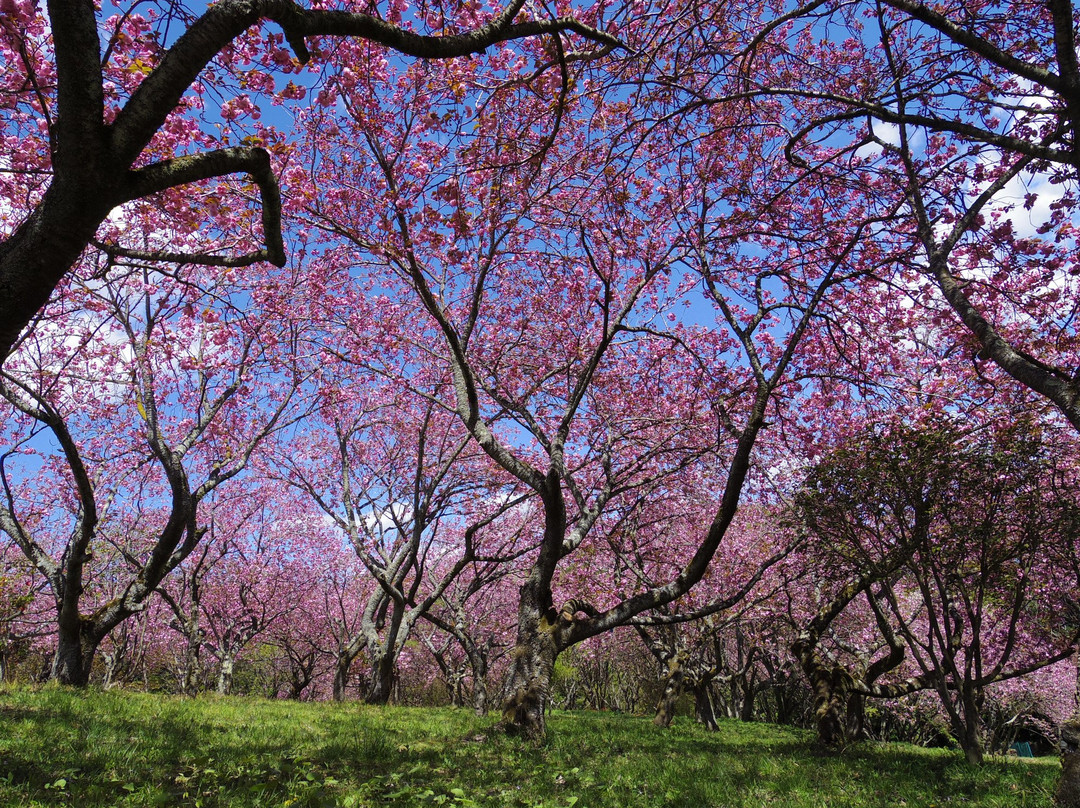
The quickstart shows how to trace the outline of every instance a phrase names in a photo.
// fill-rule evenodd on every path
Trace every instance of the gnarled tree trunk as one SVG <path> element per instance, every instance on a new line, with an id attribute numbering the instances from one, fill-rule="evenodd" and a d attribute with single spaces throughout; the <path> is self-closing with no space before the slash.
<path id="1" fill-rule="evenodd" d="M 849 694 L 845 710 L 846 725 L 845 730 L 846 737 L 850 741 L 860 741 L 866 737 L 865 726 L 865 696 L 861 693 L 853 692 Z"/>
<path id="2" fill-rule="evenodd" d="M 468 657 L 473 679 L 473 690 L 472 697 L 474 713 L 478 716 L 486 715 L 488 708 L 488 697 L 486 681 L 488 662 L 486 649 L 475 648 L 468 653 Z"/>
<path id="3" fill-rule="evenodd" d="M 395 664 L 395 653 L 388 651 L 378 655 L 371 666 L 371 677 L 364 698 L 365 703 L 376 705 L 387 704 L 390 700 L 394 682 Z"/>
<path id="4" fill-rule="evenodd" d="M 693 689 L 695 700 L 695 719 L 711 731 L 719 730 L 716 714 L 715 700 L 710 686 L 713 679 L 709 678 L 698 683 Z"/>
<path id="5" fill-rule="evenodd" d="M 216 692 L 221 695 L 228 695 L 232 686 L 235 662 L 231 654 L 225 654 L 220 661 L 219 673 L 216 688 Z"/>
<path id="6" fill-rule="evenodd" d="M 1054 794 L 1055 804 L 1061 808 L 1080 808 L 1080 712 L 1078 712 L 1061 727 L 1059 744 L 1062 764 L 1062 773 Z"/>
<path id="7" fill-rule="evenodd" d="M 815 716 L 819 739 L 826 746 L 832 748 L 843 748 L 849 740 L 847 733 L 847 715 L 846 711 L 852 678 L 847 671 L 838 666 L 818 665 L 808 672 L 814 697 Z"/>
<path id="8" fill-rule="evenodd" d="M 678 654 L 670 658 L 667 664 L 667 675 L 664 690 L 657 704 L 653 723 L 657 726 L 666 728 L 670 726 L 675 715 L 677 701 L 682 693 L 685 673 Z"/>
<path id="9" fill-rule="evenodd" d="M 61 625 L 58 635 L 58 643 L 51 670 L 51 678 L 65 685 L 84 687 L 88 684 L 95 656 L 100 640 L 80 622 L 76 628 Z"/>
<path id="10" fill-rule="evenodd" d="M 505 695 L 502 707 L 503 725 L 507 731 L 530 738 L 541 738 L 547 733 L 545 716 L 554 666 L 560 649 L 557 640 L 559 618 L 553 607 L 540 610 L 523 595 L 519 616 L 519 623 L 513 660 L 504 691 Z"/>

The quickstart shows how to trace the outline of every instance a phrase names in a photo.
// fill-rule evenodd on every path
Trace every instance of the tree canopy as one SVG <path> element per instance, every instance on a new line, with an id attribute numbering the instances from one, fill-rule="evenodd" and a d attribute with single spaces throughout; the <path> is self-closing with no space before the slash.
<path id="1" fill-rule="evenodd" d="M 1060 722 L 1077 635 L 1080 390 L 1080 271 L 1076 215 L 1080 94 L 1075 8 L 1062 0 L 1039 4 L 816 0 L 801 6 L 759 0 L 529 4 L 222 1 L 195 12 L 178 2 L 5 1 L 0 19 L 0 358 L 0 663 L 48 655 L 50 676 L 70 684 L 169 670 L 177 690 L 232 689 L 244 661 L 272 657 L 274 694 L 347 696 L 362 658 L 364 699 L 390 700 L 403 670 L 425 670 L 482 712 L 497 694 L 505 728 L 537 736 L 566 675 L 644 660 L 660 672 L 657 724 L 668 725 L 685 688 L 708 725 L 722 710 L 752 718 L 768 691 L 773 716 L 796 721 L 794 691 L 830 746 L 867 732 L 866 698 L 935 712 L 975 763 L 998 731 L 987 706 L 1031 697 L 1023 712 L 1033 722 Z"/>

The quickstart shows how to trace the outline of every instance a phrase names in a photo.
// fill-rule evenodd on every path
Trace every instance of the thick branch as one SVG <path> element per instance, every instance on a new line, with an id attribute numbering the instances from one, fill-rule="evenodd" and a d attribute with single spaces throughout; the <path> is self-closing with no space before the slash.
<path id="1" fill-rule="evenodd" d="M 50 0 L 47 5 L 52 27 L 52 35 L 56 61 L 57 109 L 53 164 L 60 178 L 65 171 L 72 171 L 77 175 L 97 168 L 104 152 L 104 98 L 100 60 L 100 46 L 94 5 L 86 0 Z"/>
<path id="2" fill-rule="evenodd" d="M 163 251 L 139 251 L 112 245 L 98 245 L 109 254 L 144 260 L 156 260 L 177 263 L 195 262 L 218 266 L 245 266 L 260 260 L 267 260 L 279 267 L 285 265 L 286 259 L 281 227 L 281 200 L 279 186 L 271 166 L 269 153 L 261 148 L 232 147 L 161 161 L 130 172 L 122 192 L 124 201 L 135 200 L 160 191 L 199 181 L 241 172 L 249 174 L 259 187 L 262 205 L 262 223 L 266 247 L 250 255 L 235 258 L 207 255 L 188 255 Z"/>
<path id="3" fill-rule="evenodd" d="M 1060 93 L 1066 89 L 1060 77 L 1051 71 L 1028 63 L 999 48 L 989 41 L 958 25 L 940 13 L 915 0 L 883 0 L 890 6 L 929 26 L 943 34 L 958 45 L 1019 76 Z"/>
<path id="4" fill-rule="evenodd" d="M 130 164 L 176 106 L 182 95 L 215 55 L 247 29 L 265 18 L 278 23 L 301 62 L 308 62 L 309 54 L 304 41 L 305 37 L 322 35 L 361 38 L 387 46 L 404 54 L 421 58 L 441 59 L 480 53 L 490 46 L 513 39 L 551 33 L 573 32 L 604 45 L 620 45 L 617 39 L 568 17 L 542 20 L 513 21 L 524 4 L 524 0 L 517 0 L 487 24 L 461 34 L 426 36 L 405 29 L 370 15 L 330 10 L 309 10 L 287 0 L 223 0 L 212 5 L 169 50 L 159 65 L 142 83 L 112 125 L 112 144 L 119 162 Z"/>

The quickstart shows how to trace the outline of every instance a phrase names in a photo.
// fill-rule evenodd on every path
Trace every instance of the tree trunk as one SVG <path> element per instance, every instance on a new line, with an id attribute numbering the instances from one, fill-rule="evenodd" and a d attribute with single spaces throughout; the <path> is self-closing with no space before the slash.
<path id="1" fill-rule="evenodd" d="M 478 680 L 474 678 L 473 695 L 473 708 L 476 716 L 481 717 L 487 715 L 488 707 L 486 686 L 483 680 Z"/>
<path id="2" fill-rule="evenodd" d="M 1061 808 L 1080 808 L 1080 753 L 1062 755 L 1062 773 L 1054 794 L 1054 803 Z"/>
<path id="3" fill-rule="evenodd" d="M 657 704 L 653 723 L 657 726 L 665 728 L 670 726 L 675 715 L 677 701 L 683 690 L 684 671 L 677 656 L 669 660 L 667 677 L 664 690 Z"/>
<path id="4" fill-rule="evenodd" d="M 194 695 L 198 690 L 202 672 L 201 667 L 201 645 L 198 640 L 194 641 L 189 641 L 184 653 L 183 667 L 180 673 L 180 680 L 181 692 L 185 695 Z"/>
<path id="5" fill-rule="evenodd" d="M 1077 652 L 1074 658 L 1075 674 L 1074 707 L 1076 711 L 1073 718 L 1075 719 L 1080 717 L 1080 652 Z"/>
<path id="6" fill-rule="evenodd" d="M 845 733 L 847 741 L 859 741 L 865 737 L 865 697 L 859 693 L 851 693 L 848 697 L 845 713 Z"/>
<path id="7" fill-rule="evenodd" d="M 964 752 L 967 762 L 972 765 L 979 766 L 984 762 L 983 742 L 980 729 L 978 717 L 965 716 L 965 724 L 958 740 Z"/>
<path id="8" fill-rule="evenodd" d="M 464 707 L 466 702 L 465 687 L 465 673 L 463 668 L 456 668 L 451 672 L 450 683 L 450 691 L 451 705 L 456 708 Z"/>
<path id="9" fill-rule="evenodd" d="M 488 707 L 488 697 L 486 685 L 487 662 L 482 653 L 478 652 L 469 655 L 470 666 L 472 670 L 473 684 L 472 698 L 474 711 L 477 716 L 487 715 Z"/>
<path id="10" fill-rule="evenodd" d="M 756 681 L 747 681 L 742 688 L 742 698 L 739 713 L 739 719 L 744 722 L 750 722 L 754 720 L 755 704 L 757 692 Z"/>
<path id="11" fill-rule="evenodd" d="M 967 743 L 963 745 L 966 760 L 970 764 L 976 766 L 981 766 L 984 761 L 982 748 L 980 743 L 973 744 Z"/>
<path id="12" fill-rule="evenodd" d="M 286 700 L 298 701 L 302 700 L 302 695 L 304 690 L 310 682 L 310 677 L 304 677 L 295 673 L 290 674 L 288 694 L 286 696 Z"/>
<path id="13" fill-rule="evenodd" d="M 555 662 L 559 652 L 555 635 L 558 617 L 552 607 L 541 613 L 528 603 L 523 596 L 514 656 L 505 688 L 505 696 L 502 707 L 503 727 L 509 732 L 529 738 L 543 738 L 546 733 L 545 714 Z"/>
<path id="14" fill-rule="evenodd" d="M 98 645 L 81 627 L 73 632 L 62 628 L 59 632 L 57 648 L 52 667 L 50 677 L 61 684 L 83 688 L 88 685 L 95 655 Z"/>
<path id="15" fill-rule="evenodd" d="M 314 677 L 314 671 L 316 663 L 316 655 L 314 651 L 304 654 L 286 645 L 287 658 L 289 663 L 287 671 L 288 683 L 288 691 L 286 698 L 290 700 L 302 700 L 304 691 L 311 683 Z"/>
<path id="16" fill-rule="evenodd" d="M 226 695 L 230 692 L 232 684 L 234 669 L 234 658 L 230 655 L 225 655 L 221 661 L 216 689 L 216 692 L 221 695 Z"/>
<path id="17" fill-rule="evenodd" d="M 335 702 L 341 702 L 345 700 L 346 691 L 352 658 L 339 655 L 336 660 L 335 671 L 332 687 L 332 697 Z"/>
<path id="18" fill-rule="evenodd" d="M 101 685 L 103 689 L 109 689 L 114 685 L 116 673 L 119 667 L 119 651 L 115 650 L 111 653 L 102 653 L 102 659 L 104 666 L 104 670 Z"/>
<path id="19" fill-rule="evenodd" d="M 0 246 L 0 336 L 0 363 L 4 359 L 23 328 L 46 303 L 55 287 L 84 250 L 113 205 L 112 189 L 104 182 L 70 180 L 58 170 L 54 181 L 33 213 Z M 93 140 L 93 135 L 87 135 L 87 140 Z"/>
<path id="20" fill-rule="evenodd" d="M 849 692 L 849 675 L 838 666 L 819 666 L 814 669 L 811 679 L 812 690 L 814 694 L 815 714 L 819 739 L 824 746 L 835 749 L 843 748 L 848 740 L 846 733 L 847 726 L 846 709 Z"/>
<path id="21" fill-rule="evenodd" d="M 1080 710 L 1060 727 L 1059 749 L 1061 753 L 1062 773 L 1054 794 L 1054 803 L 1061 808 L 1080 808 Z"/>
<path id="22" fill-rule="evenodd" d="M 369 684 L 365 694 L 364 700 L 366 704 L 380 705 L 387 704 L 390 700 L 394 681 L 395 661 L 393 652 L 387 651 L 377 657 L 372 665 L 371 676 Z"/>
<path id="23" fill-rule="evenodd" d="M 705 682 L 693 688 L 695 699 L 695 717 L 698 722 L 703 724 L 709 731 L 718 731 L 718 725 L 715 704 L 709 683 Z"/>
<path id="24" fill-rule="evenodd" d="M 965 684 L 960 693 L 959 703 L 953 708 L 949 709 L 953 732 L 962 749 L 969 764 L 977 766 L 983 764 L 983 748 L 982 727 L 980 717 L 981 694 L 977 688 Z"/>

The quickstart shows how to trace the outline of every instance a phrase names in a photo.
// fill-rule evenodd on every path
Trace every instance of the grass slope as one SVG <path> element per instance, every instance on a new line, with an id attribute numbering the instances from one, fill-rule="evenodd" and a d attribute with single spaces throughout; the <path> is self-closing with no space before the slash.
<path id="1" fill-rule="evenodd" d="M 491 732 L 492 718 L 478 719 L 464 710 L 391 708 L 216 698 L 186 699 L 134 693 L 0 688 L 0 806 L 410 806 L 503 806 L 529 808 L 661 808 L 855 807 L 1048 806 L 1059 768 L 1055 760 L 996 760 L 977 770 L 967 766 L 959 753 L 897 745 L 864 744 L 836 758 L 813 752 L 808 733 L 777 726 L 728 722 L 712 734 L 682 717 L 666 732 L 640 717 L 591 713 L 554 713 L 549 722 L 550 740 L 538 746 Z"/>

